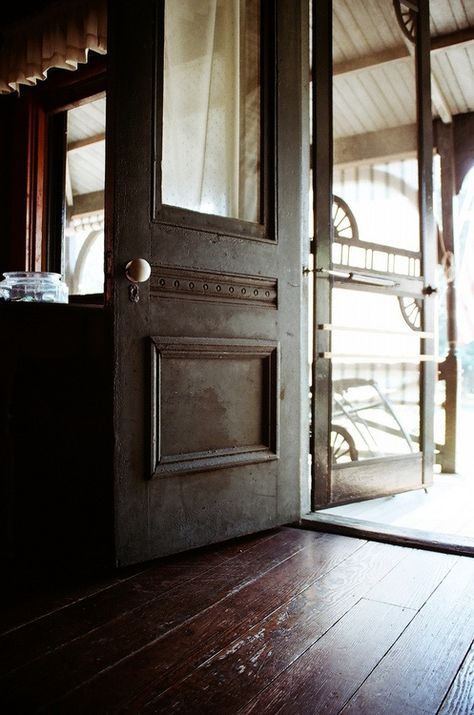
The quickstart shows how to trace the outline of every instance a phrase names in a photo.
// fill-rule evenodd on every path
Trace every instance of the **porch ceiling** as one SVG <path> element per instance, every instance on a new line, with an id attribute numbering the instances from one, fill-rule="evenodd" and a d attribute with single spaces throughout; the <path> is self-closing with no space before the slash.
<path id="1" fill-rule="evenodd" d="M 414 127 L 416 120 L 415 77 L 413 46 L 401 31 L 394 13 L 391 0 L 334 0 L 334 42 L 334 137 L 340 141 L 335 153 L 341 162 L 348 158 L 348 147 L 344 143 L 350 137 L 366 135 L 370 142 L 376 136 L 395 151 L 398 146 L 401 153 L 414 149 L 416 138 Z M 431 0 L 430 4 L 433 115 L 449 123 L 454 115 L 474 111 L 474 0 Z M 78 108 L 71 113 L 68 137 L 70 143 L 69 168 L 73 195 L 95 193 L 103 188 L 104 150 L 105 98 Z"/>
<path id="2" fill-rule="evenodd" d="M 336 139 L 414 125 L 416 117 L 413 45 L 402 33 L 392 9 L 392 3 L 385 0 L 335 0 L 334 5 L 334 130 Z M 474 111 L 474 3 L 470 0 L 431 0 L 432 74 L 433 115 L 449 123 L 454 115 Z"/>

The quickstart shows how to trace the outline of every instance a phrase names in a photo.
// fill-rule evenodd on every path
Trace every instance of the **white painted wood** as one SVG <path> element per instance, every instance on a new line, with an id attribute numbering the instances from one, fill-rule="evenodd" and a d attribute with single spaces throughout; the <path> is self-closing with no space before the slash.
<path id="1" fill-rule="evenodd" d="M 392 3 L 385 0 L 335 0 L 333 7 L 334 40 L 333 44 L 334 66 L 334 134 L 337 139 L 413 123 L 415 119 L 414 61 L 412 44 L 404 37 L 393 15 Z M 474 41 L 463 35 L 459 46 L 452 44 L 432 52 L 432 90 L 433 114 L 450 123 L 455 114 L 474 110 Z M 434 37 L 448 35 L 474 27 L 474 3 L 470 0 L 431 0 L 431 30 Z M 457 42 L 454 36 L 449 42 Z"/>

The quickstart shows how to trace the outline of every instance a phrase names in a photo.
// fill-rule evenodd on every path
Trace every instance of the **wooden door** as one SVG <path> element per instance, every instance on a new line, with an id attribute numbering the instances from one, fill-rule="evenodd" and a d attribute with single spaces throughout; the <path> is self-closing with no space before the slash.
<path id="1" fill-rule="evenodd" d="M 432 482 L 434 446 L 433 441 L 434 383 L 435 378 L 434 331 L 436 234 L 433 229 L 431 186 L 432 144 L 429 57 L 429 3 L 382 0 L 377 4 L 377 23 L 372 24 L 371 11 L 363 2 L 351 4 L 354 44 L 347 38 L 348 4 L 343 0 L 335 0 L 326 7 L 314 2 L 314 118 L 315 265 L 313 447 L 313 509 L 426 487 Z M 323 177 L 319 167 L 331 167 Z M 395 64 L 385 58 L 398 54 Z M 378 46 L 378 54 L 369 49 Z"/>
<path id="2" fill-rule="evenodd" d="M 171 0 L 168 9 L 162 1 L 138 0 L 133 3 L 110 3 L 108 119 L 108 179 L 109 293 L 114 319 L 115 536 L 117 563 L 126 564 L 219 541 L 292 521 L 300 517 L 300 488 L 302 400 L 301 375 L 302 238 L 306 232 L 308 146 L 303 131 L 307 102 L 306 3 L 283 0 L 276 2 Z M 230 111 L 241 138 L 249 102 L 260 108 L 253 131 L 259 147 L 236 163 L 247 164 L 247 207 L 220 208 L 205 200 L 196 208 L 191 199 L 194 148 L 202 138 L 200 121 L 188 107 L 202 78 L 198 70 L 202 52 L 195 38 L 225 55 L 225 36 L 234 31 L 241 66 L 259 82 L 246 94 L 241 76 L 221 91 L 234 93 L 230 109 L 217 98 L 220 115 Z M 125 265 L 138 256 L 151 264 L 151 278 L 137 287 L 126 279 Z M 206 141 L 221 146 L 224 141 L 218 126 L 206 135 Z M 227 156 L 224 150 L 214 158 L 214 171 L 219 171 Z M 254 24 L 250 34 L 240 22 L 244 14 Z M 171 178 L 180 163 L 179 180 Z M 176 124 L 183 133 L 176 143 Z M 188 89 L 175 92 L 183 80 Z M 164 36 L 169 54 L 164 62 Z M 221 13 L 234 12 L 232 22 Z M 218 121 L 208 114 L 204 123 Z"/>

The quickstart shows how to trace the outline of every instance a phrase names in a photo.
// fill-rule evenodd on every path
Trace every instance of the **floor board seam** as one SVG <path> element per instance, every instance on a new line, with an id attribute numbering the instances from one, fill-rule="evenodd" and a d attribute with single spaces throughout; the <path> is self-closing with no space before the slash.
<path id="1" fill-rule="evenodd" d="M 148 567 L 137 574 L 134 574 L 95 591 L 94 592 L 64 605 L 56 608 L 13 627 L 0 633 L 0 644 L 2 638 L 7 635 L 38 622 L 55 614 L 56 613 L 60 613 L 68 608 L 72 607 L 87 600 L 121 585 L 146 572 L 150 567 Z"/>
<path id="2" fill-rule="evenodd" d="M 405 607 L 400 607 L 406 610 L 414 610 L 412 617 L 401 630 L 394 640 L 360 684 L 344 704 L 342 708 L 338 711 L 337 715 L 340 715 L 350 702 L 355 698 L 357 694 L 371 676 L 373 672 L 377 669 L 393 648 L 413 621 L 419 611 L 412 609 L 405 609 Z"/>
<path id="3" fill-rule="evenodd" d="M 445 703 L 452 688 L 464 664 L 469 656 L 471 650 L 474 646 L 474 638 L 470 645 L 467 649 L 465 654 L 452 680 L 447 688 L 440 705 L 435 715 L 439 715 L 442 711 Z"/>

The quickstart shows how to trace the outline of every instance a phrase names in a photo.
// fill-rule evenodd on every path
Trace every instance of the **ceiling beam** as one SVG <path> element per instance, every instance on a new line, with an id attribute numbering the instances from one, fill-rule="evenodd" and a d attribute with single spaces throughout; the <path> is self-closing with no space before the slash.
<path id="1" fill-rule="evenodd" d="M 451 48 L 468 46 L 474 43 L 474 27 L 470 28 L 467 28 L 448 34 L 436 36 L 431 38 L 431 52 L 441 52 L 449 50 Z"/>
<path id="2" fill-rule="evenodd" d="M 69 208 L 68 213 L 69 217 L 74 216 L 80 216 L 86 214 L 97 213 L 104 210 L 104 191 L 98 191 L 85 194 L 78 194 L 74 195 L 74 202 L 73 206 Z"/>
<path id="3" fill-rule="evenodd" d="M 417 128 L 415 124 L 411 124 L 393 128 L 335 139 L 334 144 L 334 164 L 340 167 L 344 165 L 352 166 L 373 163 L 378 160 L 382 161 L 395 160 L 417 155 Z"/>
<path id="4" fill-rule="evenodd" d="M 335 63 L 333 69 L 333 75 L 336 76 L 344 74 L 355 73 L 359 72 L 408 59 L 410 55 L 405 45 L 384 50 L 373 54 L 355 58 L 351 60 L 343 61 Z"/>
<path id="5" fill-rule="evenodd" d="M 104 132 L 98 134 L 68 143 L 67 148 L 67 153 L 71 152 L 105 141 L 106 136 Z"/>
<path id="6" fill-rule="evenodd" d="M 406 60 L 411 57 L 410 51 L 406 45 L 401 45 L 368 55 L 334 63 L 333 71 L 334 76 L 367 70 L 373 68 Z M 474 28 L 469 28 L 455 32 L 431 38 L 431 53 L 446 52 L 453 48 L 457 48 L 474 44 Z"/>

